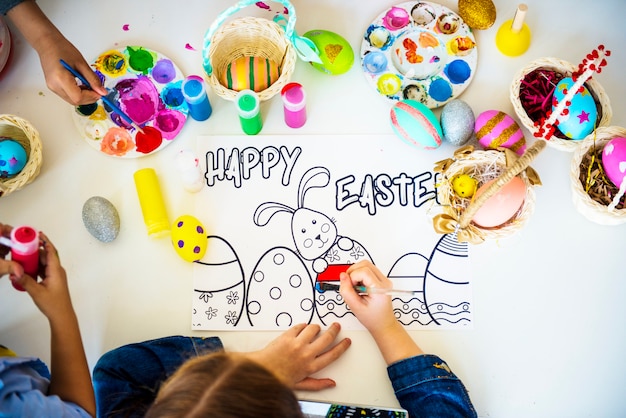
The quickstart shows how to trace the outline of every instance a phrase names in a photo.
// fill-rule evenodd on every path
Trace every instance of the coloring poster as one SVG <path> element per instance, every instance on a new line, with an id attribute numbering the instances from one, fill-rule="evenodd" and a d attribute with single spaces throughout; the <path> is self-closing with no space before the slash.
<path id="1" fill-rule="evenodd" d="M 338 281 L 338 272 L 361 259 L 369 259 L 392 280 L 396 289 L 413 290 L 414 294 L 392 296 L 395 316 L 409 329 L 451 329 L 472 326 L 471 274 L 468 243 L 458 243 L 455 235 L 437 235 L 432 226 L 432 217 L 440 212 L 435 192 L 436 174 L 431 171 L 435 162 L 447 158 L 444 150 L 427 151 L 408 146 L 393 135 L 352 136 L 278 135 L 274 136 L 202 136 L 198 138 L 198 155 L 206 186 L 197 193 L 195 215 L 208 230 L 208 248 L 203 258 L 194 264 L 192 316 L 192 329 L 199 330 L 281 330 L 301 322 L 326 325 L 339 321 L 345 329 L 364 329 L 352 314 L 336 290 L 320 290 L 319 281 Z"/>

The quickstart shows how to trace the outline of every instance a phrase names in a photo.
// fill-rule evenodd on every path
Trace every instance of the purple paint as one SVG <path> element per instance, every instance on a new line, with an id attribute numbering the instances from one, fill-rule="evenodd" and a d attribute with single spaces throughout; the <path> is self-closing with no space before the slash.
<path id="1" fill-rule="evenodd" d="M 152 76 L 155 81 L 161 84 L 167 84 L 175 78 L 176 74 L 176 70 L 171 60 L 167 59 L 160 59 L 155 65 L 152 71 Z"/>

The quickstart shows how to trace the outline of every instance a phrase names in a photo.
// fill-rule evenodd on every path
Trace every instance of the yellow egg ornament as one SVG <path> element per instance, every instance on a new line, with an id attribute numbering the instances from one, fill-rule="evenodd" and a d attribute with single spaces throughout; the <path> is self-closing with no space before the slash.
<path id="1" fill-rule="evenodd" d="M 453 177 L 452 182 L 452 188 L 456 195 L 462 198 L 471 198 L 474 194 L 476 192 L 478 183 L 475 179 L 470 176 L 466 174 L 461 174 Z"/>
<path id="2" fill-rule="evenodd" d="M 172 226 L 171 235 L 172 243 L 178 255 L 184 260 L 190 262 L 198 261 L 205 255 L 207 248 L 207 236 L 205 228 L 198 219 L 190 215 L 183 215 L 176 219 Z"/>

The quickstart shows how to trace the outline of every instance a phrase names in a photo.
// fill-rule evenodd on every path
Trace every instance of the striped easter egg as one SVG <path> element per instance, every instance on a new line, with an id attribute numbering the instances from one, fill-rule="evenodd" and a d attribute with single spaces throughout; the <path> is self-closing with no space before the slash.
<path id="1" fill-rule="evenodd" d="M 390 114 L 391 124 L 394 132 L 407 143 L 427 149 L 435 149 L 441 145 L 443 136 L 442 129 L 439 121 L 433 112 L 425 105 L 417 101 L 408 99 L 397 102 L 391 109 Z"/>
<path id="2" fill-rule="evenodd" d="M 486 149 L 496 149 L 500 147 L 508 148 L 516 152 L 517 154 L 522 155 L 526 148 L 526 144 L 524 135 L 521 129 L 514 119 L 503 112 L 495 110 L 489 110 L 482 113 L 476 118 L 474 130 L 479 143 Z"/>
<path id="3" fill-rule="evenodd" d="M 231 90 L 238 91 L 249 89 L 258 92 L 264 90 L 274 83 L 279 78 L 280 74 L 278 65 L 273 61 L 266 58 L 246 56 L 238 58 L 230 63 L 222 76 L 221 83 L 223 86 Z"/>

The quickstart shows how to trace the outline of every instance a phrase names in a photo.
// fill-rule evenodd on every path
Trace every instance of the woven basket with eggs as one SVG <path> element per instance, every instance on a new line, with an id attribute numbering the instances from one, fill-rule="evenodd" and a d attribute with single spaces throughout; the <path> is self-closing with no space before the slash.
<path id="1" fill-rule="evenodd" d="M 17 190 L 32 182 L 39 174 L 42 162 L 42 146 L 38 132 L 28 121 L 16 116 L 5 114 L 0 114 L 0 197 L 5 196 Z M 12 151 L 16 146 L 25 156 L 25 164 L 15 175 L 7 170 L 11 164 L 11 160 L 15 160 Z M 12 152 L 11 155 L 5 155 L 6 152 Z M 12 146 L 9 151 L 8 145 Z"/>
<path id="2" fill-rule="evenodd" d="M 294 70 L 297 54 L 291 42 L 296 19 L 295 8 L 286 0 L 277 0 L 287 9 L 289 17 L 285 28 L 273 21 L 257 17 L 243 17 L 226 21 L 231 15 L 256 2 L 248 0 L 243 0 L 220 14 L 207 31 L 204 38 L 203 55 L 203 66 L 208 78 L 208 82 L 217 95 L 228 100 L 235 100 L 239 91 L 246 89 L 255 90 L 262 102 L 278 94 L 289 81 Z"/>
<path id="3" fill-rule="evenodd" d="M 528 165 L 545 147 L 545 141 L 535 141 L 521 157 L 509 149 L 489 150 L 474 150 L 473 146 L 467 146 L 457 149 L 453 158 L 437 162 L 433 171 L 443 173 L 437 184 L 437 197 L 444 212 L 433 217 L 433 226 L 437 233 L 457 233 L 457 241 L 478 244 L 490 239 L 498 239 L 511 235 L 521 229 L 534 211 L 535 197 L 533 186 L 541 184 L 538 174 Z M 458 182 L 471 182 L 469 185 Z"/>
<path id="4" fill-rule="evenodd" d="M 594 50 L 578 67 L 564 60 L 548 57 L 535 60 L 522 69 L 516 74 L 510 87 L 510 98 L 515 111 L 521 122 L 535 137 L 547 140 L 549 146 L 563 151 L 574 152 L 581 144 L 581 140 L 597 127 L 609 125 L 612 115 L 609 98 L 600 83 L 591 77 L 593 73 L 599 73 L 606 62 L 604 56 L 610 55 L 610 51 L 604 51 L 603 46 L 601 50 Z M 566 87 L 574 85 L 574 80 L 584 87 L 570 93 L 577 94 L 568 100 L 559 96 L 567 96 Z M 555 107 L 560 106 L 557 115 Z"/>
<path id="5" fill-rule="evenodd" d="M 588 219 L 596 223 L 604 225 L 617 225 L 626 222 L 626 197 L 620 187 L 626 188 L 626 182 L 624 174 L 626 170 L 626 128 L 610 126 L 600 128 L 583 140 L 579 148 L 574 152 L 571 164 L 570 177 L 573 202 L 578 211 Z"/>

